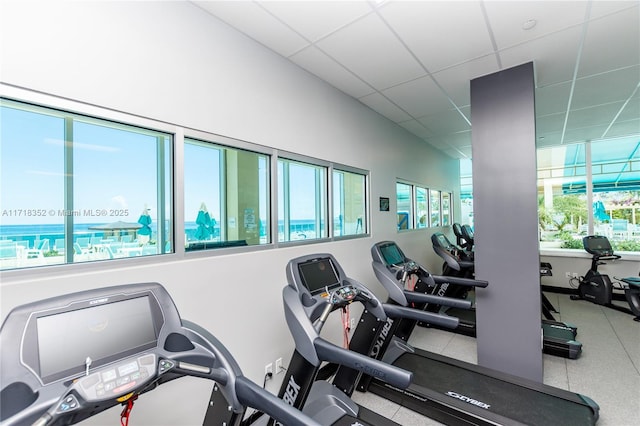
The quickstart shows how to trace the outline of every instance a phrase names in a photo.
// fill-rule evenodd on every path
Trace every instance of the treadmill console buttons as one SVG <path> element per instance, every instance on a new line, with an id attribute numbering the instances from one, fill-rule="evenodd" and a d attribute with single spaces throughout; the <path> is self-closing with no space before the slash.
<path id="1" fill-rule="evenodd" d="M 159 374 L 163 374 L 164 373 L 175 367 L 175 363 L 170 360 L 164 359 L 159 361 Z"/>
<path id="2" fill-rule="evenodd" d="M 57 409 L 55 410 L 59 413 L 64 413 L 72 410 L 78 407 L 78 401 L 74 395 L 68 395 L 64 400 L 59 403 Z"/>
<path id="3" fill-rule="evenodd" d="M 78 390 L 82 397 L 88 401 L 115 398 L 141 385 L 155 376 L 156 368 L 155 362 L 156 356 L 153 354 L 149 354 L 139 357 L 130 359 L 80 379 Z"/>
<path id="4" fill-rule="evenodd" d="M 337 289 L 333 295 L 332 304 L 340 304 L 349 302 L 354 299 L 356 295 L 352 287 L 347 286 Z"/>

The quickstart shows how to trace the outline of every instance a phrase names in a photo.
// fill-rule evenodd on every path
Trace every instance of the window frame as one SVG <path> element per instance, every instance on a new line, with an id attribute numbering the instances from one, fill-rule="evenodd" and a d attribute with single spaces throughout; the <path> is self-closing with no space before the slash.
<path id="1" fill-rule="evenodd" d="M 178 142 L 176 127 L 164 122 L 72 100 L 0 84 L 0 98 L 3 104 L 18 109 L 36 113 L 61 117 L 70 117 L 77 118 L 79 122 L 91 124 L 109 123 L 109 128 L 127 131 L 131 126 L 141 131 L 148 130 L 150 134 L 166 134 L 170 139 L 169 143 L 167 173 L 163 182 L 157 180 L 156 185 L 167 186 L 167 180 L 169 188 L 164 195 L 165 199 L 157 203 L 168 203 L 171 207 L 165 210 L 167 214 L 171 216 L 168 232 L 166 236 L 167 241 L 171 241 L 171 250 L 167 253 L 141 256 L 69 262 L 65 254 L 65 262 L 48 265 L 37 265 L 0 270 L 4 277 L 22 276 L 26 273 L 33 276 L 48 275 L 55 271 L 63 271 L 67 273 L 75 271 L 80 272 L 112 268 L 117 264 L 123 264 L 128 265 L 154 263 L 158 262 L 158 256 L 171 256 L 175 254 L 175 240 L 176 202 L 175 195 L 176 179 L 176 153 Z M 65 239 L 73 240 L 73 229 L 65 229 Z M 66 252 L 73 252 L 67 248 Z"/>
<path id="2" fill-rule="evenodd" d="M 285 247 L 367 237 L 371 236 L 371 218 L 370 171 L 336 162 L 329 161 L 192 128 L 73 100 L 10 86 L 0 83 L 0 98 L 5 102 L 15 102 L 22 110 L 28 106 L 37 111 L 55 110 L 92 120 L 104 121 L 147 130 L 154 133 L 164 133 L 171 137 L 171 147 L 169 151 L 168 179 L 163 182 L 169 188 L 166 194 L 168 208 L 167 213 L 171 218 L 168 224 L 168 238 L 171 242 L 171 251 L 157 255 L 170 256 L 177 260 L 194 257 L 204 257 Z M 268 165 L 266 197 L 270 243 L 247 246 L 186 252 L 184 245 L 179 243 L 179 236 L 184 235 L 185 228 L 184 223 L 184 157 L 185 139 L 207 143 L 224 148 L 247 151 L 268 156 Z M 325 207 L 323 218 L 327 231 L 322 238 L 277 242 L 278 210 L 277 165 L 280 158 L 326 168 L 326 186 L 323 192 Z M 332 217 L 333 209 L 333 170 L 363 175 L 365 211 L 363 227 L 364 233 L 345 235 L 335 235 Z M 68 273 L 106 269 L 126 265 L 158 263 L 157 256 L 150 255 L 125 258 L 109 259 L 109 262 L 92 261 L 4 269 L 0 271 L 5 277 L 22 276 L 26 273 L 34 276 L 61 271 Z"/>

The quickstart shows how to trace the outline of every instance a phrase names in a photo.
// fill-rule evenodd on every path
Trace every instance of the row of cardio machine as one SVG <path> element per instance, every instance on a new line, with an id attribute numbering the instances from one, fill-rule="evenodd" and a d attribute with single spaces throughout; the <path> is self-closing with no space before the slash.
<path id="1" fill-rule="evenodd" d="M 372 265 L 375 275 L 388 293 L 388 301 L 382 302 L 363 284 L 348 276 L 333 255 L 325 253 L 302 256 L 289 261 L 286 270 L 288 285 L 282 290 L 286 322 L 295 342 L 295 350 L 278 396 L 325 425 L 398 425 L 392 421 L 356 404 L 350 397 L 354 391 L 370 391 L 444 424 L 459 425 L 594 425 L 599 417 L 599 406 L 588 397 L 412 347 L 407 341 L 418 322 L 454 329 L 459 323 L 458 318 L 427 311 L 423 308 L 430 303 L 470 308 L 470 302 L 429 294 L 428 289 L 446 281 L 470 287 L 485 287 L 489 283 L 473 279 L 437 276 L 407 257 L 393 241 L 382 241 L 371 247 Z M 364 309 L 347 349 L 338 347 L 324 339 L 321 334 L 331 313 L 345 310 L 354 303 L 362 304 Z M 332 376 L 320 379 L 321 366 L 326 363 L 339 366 Z"/>
<path id="2" fill-rule="evenodd" d="M 407 341 L 418 321 L 455 329 L 460 320 L 423 309 L 429 303 L 469 308 L 469 302 L 433 295 L 425 290 L 445 281 L 467 286 L 487 286 L 486 282 L 462 278 L 437 276 L 405 256 L 395 243 L 386 241 L 375 244 L 371 250 L 373 271 L 390 296 L 384 304 L 363 284 L 348 276 L 333 255 L 324 253 L 293 258 L 286 266 L 287 283 L 282 293 L 286 321 L 296 346 L 277 398 L 246 378 L 229 352 L 208 330 L 181 318 L 167 291 L 158 283 L 135 284 L 91 290 L 24 305 L 11 311 L 0 329 L 2 377 L 0 426 L 74 424 L 119 404 L 130 405 L 136 397 L 181 376 L 195 376 L 215 381 L 203 425 L 398 425 L 378 414 L 358 405 L 349 397 L 356 390 L 373 392 L 446 424 L 491 425 L 594 425 L 599 415 L 599 406 L 588 397 L 411 347 Z M 338 347 L 320 336 L 331 314 L 344 310 L 356 302 L 365 306 L 348 348 Z M 326 362 L 339 366 L 331 380 L 320 380 L 319 371 Z M 258 414 L 245 417 L 246 406 L 258 409 Z"/>
<path id="3" fill-rule="evenodd" d="M 457 240 L 455 245 L 441 232 L 434 233 L 431 238 L 433 249 L 443 260 L 443 275 L 455 277 L 474 278 L 474 234 L 470 226 L 455 223 L 452 227 Z M 582 351 L 582 343 L 576 340 L 577 332 L 577 326 L 571 323 L 556 320 L 552 312 L 558 312 L 541 290 L 541 309 L 544 316 L 541 320 L 541 324 L 543 335 L 543 351 L 548 354 L 573 359 L 578 358 Z M 445 307 L 435 304 L 426 308 L 431 311 L 438 311 L 444 314 L 460 317 L 460 324 L 455 331 L 468 336 L 476 337 L 476 320 L 475 309 L 464 309 Z M 432 288 L 433 294 L 450 297 L 473 300 L 474 293 L 470 288 L 449 282 L 445 282 Z M 550 263 L 540 262 L 540 276 L 552 276 L 552 267 Z"/>

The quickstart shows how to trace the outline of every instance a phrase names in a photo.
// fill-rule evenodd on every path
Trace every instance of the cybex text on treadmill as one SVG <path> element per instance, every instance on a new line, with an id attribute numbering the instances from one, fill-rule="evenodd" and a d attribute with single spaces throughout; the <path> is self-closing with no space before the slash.
<path id="1" fill-rule="evenodd" d="M 452 391 L 450 391 L 446 393 L 447 395 L 461 400 L 468 403 L 472 404 L 485 409 L 489 409 L 490 405 L 465 396 Z"/>
<path id="2" fill-rule="evenodd" d="M 377 358 L 385 342 L 390 329 L 393 324 L 393 320 L 390 318 L 388 318 L 386 323 L 383 326 L 369 355 L 372 357 Z"/>

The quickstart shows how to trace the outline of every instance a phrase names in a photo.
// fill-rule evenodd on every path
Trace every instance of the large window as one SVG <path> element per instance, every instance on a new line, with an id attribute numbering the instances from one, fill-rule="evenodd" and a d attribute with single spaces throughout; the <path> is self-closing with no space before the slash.
<path id="1" fill-rule="evenodd" d="M 333 234 L 336 237 L 363 234 L 367 233 L 366 196 L 366 175 L 363 173 L 358 173 L 334 169 L 333 174 Z"/>
<path id="2" fill-rule="evenodd" d="M 537 149 L 538 187 L 538 211 L 540 248 L 563 248 L 583 250 L 582 238 L 587 235 L 602 235 L 608 238 L 616 251 L 640 251 L 640 136 L 634 136 L 543 148 Z M 472 218 L 471 168 L 469 160 L 461 160 L 461 180 L 463 213 L 468 207 L 468 213 L 463 215 L 463 222 L 466 217 Z"/>
<path id="3" fill-rule="evenodd" d="M 172 135 L 123 124 L 6 100 L 1 101 L 1 186 L 0 269 L 7 269 L 160 254 L 171 251 L 171 169 Z"/>
<path id="4" fill-rule="evenodd" d="M 278 242 L 301 240 L 327 238 L 328 232 L 326 220 L 327 214 L 327 167 L 286 159 L 278 159 Z"/>
<path id="5" fill-rule="evenodd" d="M 404 182 L 396 182 L 396 189 L 397 217 L 397 230 L 417 229 L 431 227 L 449 226 L 451 218 L 451 193 L 443 191 L 431 189 L 425 187 Z"/>
<path id="6" fill-rule="evenodd" d="M 430 200 L 430 214 L 431 220 L 430 227 L 438 227 L 442 225 L 441 212 L 442 214 L 441 207 L 441 192 L 437 190 L 429 190 Z"/>
<path id="7" fill-rule="evenodd" d="M 269 156 L 263 154 L 220 146 L 210 143 L 186 138 L 184 151 L 185 237 L 185 247 L 187 251 L 226 247 L 265 244 L 270 242 L 268 196 Z"/>
<path id="8" fill-rule="evenodd" d="M 396 187 L 396 194 L 397 216 L 397 224 L 398 230 L 405 230 L 414 228 L 413 219 L 413 207 L 414 203 L 413 192 L 413 186 L 409 184 L 397 182 Z"/>
<path id="9" fill-rule="evenodd" d="M 429 212 L 428 189 L 416 185 L 415 189 L 415 193 L 416 215 L 417 219 L 416 224 L 416 228 L 424 228 L 429 226 L 428 218 Z"/>
<path id="10" fill-rule="evenodd" d="M 634 136 L 537 150 L 538 158 L 539 192 L 540 196 L 539 211 L 541 230 L 541 246 L 551 246 L 582 249 L 582 237 L 589 234 L 603 235 L 608 238 L 616 250 L 640 251 L 640 215 L 636 212 L 640 207 L 640 136 Z"/>
<path id="11" fill-rule="evenodd" d="M 85 262 L 119 260 L 123 261 L 169 253 L 179 256 L 192 256 L 189 252 L 232 247 L 289 245 L 368 235 L 368 171 L 289 153 L 278 158 L 278 150 L 225 137 L 48 96 L 25 93 L 26 98 L 39 99 L 61 108 L 57 109 L 0 98 L 0 270 L 7 270 Z"/>

